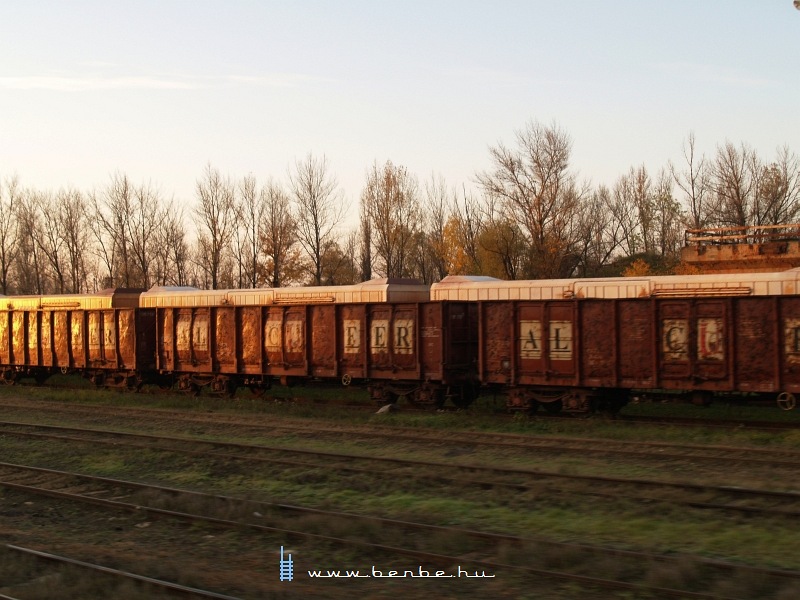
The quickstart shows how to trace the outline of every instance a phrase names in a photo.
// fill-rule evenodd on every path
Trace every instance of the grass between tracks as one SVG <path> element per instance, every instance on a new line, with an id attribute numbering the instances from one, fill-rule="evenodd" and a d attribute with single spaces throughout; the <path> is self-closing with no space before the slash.
<path id="1" fill-rule="evenodd" d="M 141 480 L 182 488 L 202 490 L 247 498 L 339 510 L 358 514 L 377 515 L 441 525 L 451 525 L 536 538 L 548 538 L 650 550 L 654 552 L 681 552 L 710 555 L 748 563 L 800 569 L 796 532 L 781 518 L 748 518 L 721 515 L 660 503 L 600 499 L 584 494 L 598 489 L 597 483 L 577 486 L 578 495 L 566 491 L 558 493 L 544 487 L 517 493 L 499 489 L 484 490 L 456 483 L 433 483 L 424 477 L 432 473 L 422 466 L 405 476 L 341 473 L 333 467 L 308 469 L 265 465 L 258 466 L 230 459 L 209 460 L 166 453 L 118 448 L 81 448 L 79 444 L 62 445 L 56 442 L 19 440 L 9 436 L 2 440 L 5 460 L 124 479 Z M 344 521 L 344 531 L 352 525 Z"/>
<path id="2" fill-rule="evenodd" d="M 376 472 L 371 475 L 342 474 L 332 468 L 311 469 L 259 466 L 223 459 L 209 461 L 159 452 L 29 440 L 1 435 L 2 460 L 162 484 L 257 499 L 508 533 L 534 538 L 546 538 L 662 552 L 688 552 L 752 564 L 800 569 L 800 550 L 793 524 L 778 518 L 745 518 L 665 505 L 595 498 L 536 490 L 524 492 L 481 490 L 465 485 L 429 482 L 425 467 L 400 477 Z M 401 412 L 382 417 L 318 403 L 292 403 L 288 390 L 276 390 L 276 398 L 259 399 L 240 394 L 231 400 L 75 390 L 11 388 L 0 390 L 0 398 L 28 397 L 99 405 L 180 408 L 201 413 L 227 413 L 270 421 L 314 419 L 336 425 L 382 425 L 450 430 L 469 430 L 546 435 L 784 447 L 790 449 L 800 448 L 800 433 L 794 431 L 775 432 L 712 430 L 682 426 L 666 428 L 634 427 L 602 419 L 558 421 L 529 419 L 521 417 L 497 419 L 495 400 L 486 398 L 472 410 L 456 413 Z M 430 446 L 369 438 L 330 439 L 286 434 L 247 442 L 366 454 L 387 452 L 440 462 L 446 460 L 505 465 L 516 464 L 564 472 L 590 472 L 598 474 L 708 480 L 711 475 L 690 462 L 650 468 L 636 461 L 572 456 L 528 456 L 502 449 L 476 451 L 446 441 Z M 352 521 L 308 518 L 297 521 L 297 528 L 329 535 L 353 536 L 360 530 L 377 543 L 407 545 L 408 540 Z M 312 557 L 318 566 L 359 568 L 382 559 L 343 549 L 311 547 L 306 543 L 296 556 Z M 506 551 L 500 558 L 510 561 L 522 560 L 552 567 L 584 560 L 566 551 L 534 547 Z M 692 565 L 652 565 L 647 576 L 648 583 L 666 585 L 696 577 Z M 110 416 L 107 429 L 147 429 L 187 436 L 187 427 L 153 418 L 150 424 Z M 733 597 L 759 597 L 758 591 L 747 591 L 754 583 L 734 574 L 728 583 Z M 439 536 L 434 542 L 440 550 L 464 551 L 470 545 L 459 536 Z M 579 566 L 592 575 L 612 574 L 615 561 L 596 559 Z M 11 411 L 5 417 L 52 423 L 72 417 Z M 746 484 L 748 473 L 719 466 L 718 480 Z M 231 428 L 199 427 L 209 439 L 238 438 Z M 571 594 L 567 585 L 558 595 L 529 597 L 589 597 L 584 592 Z M 370 597 L 391 597 L 393 588 L 385 586 Z M 788 590 L 775 598 L 794 598 Z"/>
<path id="3" fill-rule="evenodd" d="M 58 375 L 51 378 L 53 384 L 70 386 L 66 389 L 26 386 L 0 387 L 0 398 L 28 398 L 101 405 L 179 409 L 194 412 L 268 416 L 352 424 L 387 424 L 400 427 L 539 435 L 607 437 L 618 440 L 658 440 L 683 443 L 772 446 L 800 449 L 800 409 L 786 413 L 773 406 L 749 406 L 741 404 L 719 403 L 703 407 L 684 404 L 665 404 L 657 402 L 643 402 L 625 406 L 620 414 L 638 416 L 666 416 L 698 419 L 698 425 L 651 426 L 601 417 L 565 419 L 541 419 L 521 413 L 510 415 L 504 409 L 504 396 L 483 395 L 468 410 L 439 412 L 401 410 L 385 415 L 376 415 L 377 406 L 369 401 L 365 390 L 353 387 L 285 387 L 276 385 L 262 397 L 253 396 L 248 390 L 239 390 L 232 399 L 203 395 L 199 397 L 160 393 L 148 387 L 141 393 L 97 389 L 82 377 Z M 741 428 L 708 428 L 700 426 L 702 421 L 715 419 L 784 422 L 798 425 L 797 429 L 766 431 Z M 353 410 L 352 405 L 364 407 L 366 410 Z"/>

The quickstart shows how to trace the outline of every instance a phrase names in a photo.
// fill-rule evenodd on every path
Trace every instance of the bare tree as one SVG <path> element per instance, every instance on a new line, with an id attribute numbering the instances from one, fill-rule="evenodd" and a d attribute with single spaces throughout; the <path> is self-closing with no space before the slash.
<path id="1" fill-rule="evenodd" d="M 37 229 L 38 234 L 34 239 L 47 262 L 53 282 L 52 289 L 57 293 L 64 293 L 68 292 L 66 280 L 68 268 L 64 241 L 65 237 L 64 223 L 60 216 L 61 205 L 66 204 L 67 196 L 62 190 L 55 199 L 48 193 L 39 193 L 34 196 L 35 208 L 39 213 L 41 221 L 41 227 Z"/>
<path id="2" fill-rule="evenodd" d="M 777 158 L 774 162 L 764 167 L 759 183 L 758 197 L 759 223 L 767 225 L 774 225 L 791 223 L 795 222 L 800 214 L 800 161 L 786 146 L 779 149 Z"/>
<path id="3" fill-rule="evenodd" d="M 300 274 L 291 270 L 291 262 L 299 263 L 299 260 L 291 261 L 293 250 L 297 242 L 296 223 L 291 209 L 289 196 L 279 184 L 270 181 L 262 191 L 264 208 L 261 227 L 262 232 L 260 241 L 267 259 L 265 265 L 265 281 L 269 287 L 280 287 L 297 279 Z"/>
<path id="4" fill-rule="evenodd" d="M 73 189 L 61 190 L 56 197 L 56 206 L 58 222 L 58 229 L 62 237 L 67 273 L 65 285 L 63 291 L 69 293 L 81 293 L 88 290 L 86 252 L 89 242 L 89 229 L 86 203 L 83 195 L 80 191 Z"/>
<path id="5" fill-rule="evenodd" d="M 188 264 L 190 257 L 190 248 L 186 238 L 183 211 L 171 202 L 164 206 L 154 234 L 155 244 L 154 262 L 155 268 L 154 279 L 155 285 L 171 285 L 184 286 L 189 284 Z"/>
<path id="6" fill-rule="evenodd" d="M 155 260 L 157 233 L 159 224 L 164 216 L 161 198 L 158 192 L 148 183 L 134 189 L 132 209 L 128 215 L 129 221 L 128 229 L 130 233 L 130 259 L 132 264 L 130 282 L 137 287 L 149 288 L 153 284 L 152 265 Z"/>
<path id="7" fill-rule="evenodd" d="M 10 288 L 9 273 L 18 253 L 19 245 L 19 228 L 15 212 L 20 200 L 21 193 L 17 177 L 14 176 L 6 179 L 5 186 L 0 185 L 0 292 L 5 295 L 9 293 Z"/>
<path id="8" fill-rule="evenodd" d="M 153 283 L 152 265 L 156 260 L 156 232 L 163 215 L 160 194 L 148 183 L 135 186 L 124 173 L 115 173 L 109 185 L 99 194 L 93 192 L 88 195 L 87 204 L 93 209 L 89 225 L 95 242 L 94 250 L 103 268 L 104 274 L 102 278 L 107 287 L 119 286 L 131 288 L 148 287 Z"/>
<path id="9" fill-rule="evenodd" d="M 423 210 L 427 243 L 423 251 L 423 256 L 430 259 L 432 275 L 432 281 L 442 280 L 448 273 L 448 249 L 446 245 L 445 230 L 449 217 L 450 208 L 454 201 L 452 193 L 448 191 L 444 180 L 441 176 L 437 177 L 432 175 L 430 180 L 426 182 Z"/>
<path id="10" fill-rule="evenodd" d="M 20 229 L 19 246 L 19 252 L 15 266 L 18 292 L 22 294 L 42 294 L 51 291 L 47 285 L 46 260 L 37 241 L 41 238 L 42 232 L 41 215 L 38 209 L 41 193 L 31 190 L 27 190 L 20 198 L 17 208 L 17 217 Z"/>
<path id="11" fill-rule="evenodd" d="M 709 172 L 709 166 L 705 156 L 696 157 L 696 145 L 694 133 L 691 131 L 683 146 L 683 152 L 685 163 L 683 171 L 679 171 L 673 163 L 669 164 L 670 172 L 675 183 L 683 195 L 684 203 L 688 210 L 688 225 L 693 228 L 702 228 L 707 226 L 709 217 L 708 197 L 710 189 Z"/>
<path id="12" fill-rule="evenodd" d="M 337 189 L 337 182 L 334 176 L 330 174 L 326 158 L 316 159 L 310 153 L 304 161 L 295 161 L 294 171 L 289 172 L 289 189 L 295 203 L 297 231 L 297 239 L 310 260 L 312 282 L 316 285 L 321 285 L 323 256 L 324 250 L 333 239 L 335 230 L 342 220 L 345 212 L 345 206 L 341 195 Z"/>
<path id="13" fill-rule="evenodd" d="M 502 202 L 506 212 L 528 236 L 529 256 L 526 277 L 556 277 L 569 275 L 573 268 L 575 246 L 579 232 L 576 221 L 580 214 L 582 200 L 588 195 L 588 190 L 579 188 L 574 175 L 569 170 L 571 140 L 567 134 L 555 126 L 545 127 L 532 121 L 526 128 L 516 132 L 517 148 L 512 150 L 501 143 L 489 150 L 495 169 L 477 175 L 477 179 L 487 197 L 496 198 Z"/>
<path id="14" fill-rule="evenodd" d="M 112 223 L 105 217 L 102 199 L 93 191 L 88 194 L 87 202 L 91 208 L 92 215 L 89 221 L 90 232 L 94 242 L 92 249 L 95 254 L 101 269 L 98 273 L 101 288 L 107 288 L 114 287 L 115 283 L 117 263 L 117 247 L 113 232 L 114 230 Z"/>
<path id="15" fill-rule="evenodd" d="M 104 249 L 105 261 L 109 271 L 109 286 L 135 287 L 133 270 L 130 226 L 134 207 L 134 187 L 125 174 L 116 173 L 104 191 L 101 204 L 95 205 L 96 223 L 93 229 L 98 242 Z M 109 258 L 114 259 L 109 264 Z M 101 241 L 101 237 L 107 238 Z"/>
<path id="16" fill-rule="evenodd" d="M 265 209 L 265 190 L 258 190 L 255 176 L 249 175 L 241 180 L 238 187 L 238 197 L 235 207 L 238 226 L 235 232 L 234 239 L 235 252 L 238 274 L 238 287 L 257 288 L 261 282 L 260 276 L 263 272 L 262 232 Z"/>
<path id="17" fill-rule="evenodd" d="M 362 194 L 360 202 L 359 229 L 359 234 L 358 249 L 359 255 L 360 277 L 361 281 L 367 281 L 372 279 L 372 232 L 371 219 L 367 202 L 367 198 Z"/>
<path id="18" fill-rule="evenodd" d="M 650 203 L 654 214 L 652 227 L 654 239 L 654 246 L 653 251 L 666 258 L 677 258 L 683 241 L 683 224 L 685 220 L 685 216 L 678 201 L 674 198 L 672 184 L 673 180 L 667 170 L 661 169 L 653 190 L 652 199 Z"/>
<path id="19" fill-rule="evenodd" d="M 482 256 L 479 260 L 482 267 L 481 272 L 488 275 L 504 279 L 515 280 L 522 278 L 525 271 L 526 263 L 529 259 L 528 252 L 529 247 L 526 238 L 517 221 L 507 216 L 499 200 L 489 195 L 482 220 L 482 226 L 479 234 L 478 241 Z"/>
<path id="20" fill-rule="evenodd" d="M 621 243 L 628 257 L 640 253 L 651 253 L 655 244 L 654 239 L 654 224 L 655 218 L 650 178 L 645 167 L 635 168 L 631 167 L 628 174 L 619 178 L 613 187 L 612 202 L 609 207 L 614 223 L 614 227 L 621 232 Z"/>
<path id="21" fill-rule="evenodd" d="M 473 196 L 463 191 L 461 204 L 456 198 L 453 207 L 453 216 L 450 222 L 455 235 L 448 236 L 448 242 L 450 254 L 455 256 L 462 255 L 464 260 L 458 260 L 459 265 L 450 265 L 455 267 L 454 272 L 458 274 L 475 274 L 483 272 L 480 256 L 480 245 L 479 241 L 483 227 L 483 213 L 479 201 Z"/>
<path id="22" fill-rule="evenodd" d="M 672 178 L 665 169 L 660 172 L 658 177 L 654 182 L 644 166 L 631 168 L 628 174 L 618 179 L 608 200 L 609 221 L 607 225 L 611 239 L 628 256 L 643 254 L 653 257 L 658 256 L 672 259 L 676 256 L 682 240 L 683 214 L 678 203 L 672 195 Z"/>
<path id="23" fill-rule="evenodd" d="M 355 258 L 355 251 L 357 244 L 357 235 L 354 231 L 346 237 L 343 247 L 335 239 L 329 242 L 323 253 L 322 284 L 327 285 L 345 285 L 357 283 L 359 278 L 357 264 Z"/>
<path id="24" fill-rule="evenodd" d="M 717 148 L 717 154 L 711 168 L 711 179 L 713 192 L 712 207 L 712 218 L 716 226 L 736 226 L 759 225 L 760 216 L 757 205 L 760 182 L 761 166 L 758 157 L 750 147 L 744 144 L 738 148 L 728 141 L 725 145 Z"/>
<path id="25" fill-rule="evenodd" d="M 623 230 L 623 223 L 614 212 L 617 207 L 609 189 L 604 186 L 599 186 L 585 205 L 582 215 L 582 230 L 579 272 L 582 277 L 600 276 L 619 250 L 624 237 Z"/>
<path id="26" fill-rule="evenodd" d="M 374 253 L 378 263 L 377 267 L 386 278 L 407 277 L 411 275 L 413 245 L 416 235 L 420 228 L 421 217 L 416 179 L 410 175 L 405 167 L 395 167 L 390 160 L 380 169 L 376 162 L 368 173 L 366 185 L 362 193 L 363 205 L 369 214 Z"/>
<path id="27" fill-rule="evenodd" d="M 229 253 L 229 247 L 236 225 L 236 216 L 234 202 L 234 187 L 229 178 L 223 178 L 220 173 L 209 164 L 205 169 L 203 178 L 196 182 L 196 191 L 199 203 L 194 210 L 195 221 L 198 231 L 198 245 L 196 257 L 198 265 L 207 276 L 207 280 L 212 289 L 219 289 L 222 279 L 229 279 L 231 267 Z"/>

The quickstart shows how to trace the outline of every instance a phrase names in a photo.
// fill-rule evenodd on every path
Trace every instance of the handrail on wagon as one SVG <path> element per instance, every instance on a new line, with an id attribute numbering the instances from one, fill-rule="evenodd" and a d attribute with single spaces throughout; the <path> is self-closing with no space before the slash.
<path id="1" fill-rule="evenodd" d="M 308 298 L 282 297 L 278 296 L 273 299 L 272 303 L 278 305 L 298 305 L 315 304 L 334 303 L 337 299 L 333 296 L 320 296 Z"/>
<path id="2" fill-rule="evenodd" d="M 685 245 L 730 244 L 753 244 L 774 241 L 800 240 L 800 224 L 783 224 L 777 225 L 745 226 L 685 229 Z"/>
<path id="3" fill-rule="evenodd" d="M 651 297 L 710 297 L 733 296 L 747 296 L 752 295 L 753 291 L 751 287 L 744 287 L 699 288 L 682 288 L 656 289 L 651 292 Z"/>
<path id="4" fill-rule="evenodd" d="M 62 302 L 44 302 L 40 303 L 39 308 L 44 309 L 49 309 L 80 308 L 81 303 L 77 301 L 64 301 Z"/>

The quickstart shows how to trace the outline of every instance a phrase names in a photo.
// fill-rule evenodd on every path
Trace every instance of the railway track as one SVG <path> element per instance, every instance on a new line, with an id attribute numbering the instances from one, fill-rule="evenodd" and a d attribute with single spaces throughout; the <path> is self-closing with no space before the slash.
<path id="1" fill-rule="evenodd" d="M 578 582 L 586 586 L 645 593 L 659 597 L 711 599 L 724 596 L 696 591 L 643 584 L 636 581 L 636 577 L 645 577 L 641 567 L 654 562 L 685 563 L 690 560 L 709 577 L 726 577 L 732 572 L 744 573 L 749 576 L 773 579 L 778 587 L 787 583 L 800 582 L 800 572 L 787 570 L 754 567 L 689 555 L 665 555 L 537 539 L 360 515 L 281 504 L 260 502 L 166 487 L 41 468 L 3 463 L 0 467 L 0 486 L 22 492 L 151 517 L 168 518 L 220 528 L 244 530 L 261 535 L 272 535 L 355 547 L 372 555 L 403 556 L 439 566 L 466 565 L 475 568 L 509 571 L 558 580 Z M 627 580 L 596 577 L 574 572 L 508 562 L 498 558 L 499 550 L 508 546 L 519 549 L 521 556 L 534 545 L 541 554 L 543 547 L 589 554 L 611 556 L 632 566 L 626 568 Z M 380 544 L 364 539 L 345 538 L 298 530 L 285 514 L 360 521 L 378 525 L 383 536 L 390 527 L 408 535 L 404 539 L 414 540 L 414 547 Z M 12 550 L 30 553 L 49 560 L 57 560 L 133 579 L 174 591 L 199 597 L 228 599 L 232 597 L 169 583 L 36 551 L 10 546 Z M 468 556 L 443 553 L 434 548 L 420 547 L 420 542 L 443 534 L 471 539 Z M 179 509 L 186 501 L 192 506 L 203 505 L 204 513 L 191 513 Z M 244 518 L 233 519 L 217 516 L 237 511 Z M 169 508 L 163 508 L 165 496 L 173 499 Z M 277 524 L 264 524 L 265 520 L 275 520 Z"/>
<path id="2" fill-rule="evenodd" d="M 680 425 L 725 430 L 779 431 L 800 429 L 800 420 L 774 421 L 734 418 L 720 418 L 653 416 L 615 414 L 610 416 L 615 422 L 629 425 L 666 426 Z M 324 401 L 322 405 L 362 412 L 373 413 L 381 407 L 370 401 L 356 402 L 349 400 L 330 400 Z M 545 421 L 572 421 L 578 418 L 593 415 L 577 415 L 561 413 L 538 412 L 530 418 Z M 47 388 L 55 390 L 86 390 L 85 386 L 60 385 L 22 381 L 14 383 L 20 387 Z M 321 404 L 316 400 L 295 396 L 275 396 L 272 401 L 278 404 L 287 403 L 312 405 L 317 407 Z M 163 396 L 168 395 L 178 395 L 179 391 L 171 389 L 160 389 L 155 387 L 134 392 L 140 394 Z M 420 407 L 411 403 L 406 403 L 401 408 L 405 412 L 431 413 L 431 408 Z M 438 410 L 450 414 L 464 409 L 448 406 Z M 510 418 L 520 413 L 510 412 L 505 408 L 495 411 Z M 227 396 L 219 394 L 210 394 L 210 398 L 221 399 Z M 121 391 L 132 391 L 111 387 L 106 389 Z M 602 418 L 609 418 L 604 413 Z"/>
<path id="3" fill-rule="evenodd" d="M 699 509 L 791 518 L 800 517 L 800 491 L 758 489 L 635 478 L 560 473 L 546 470 L 372 456 L 297 448 L 205 440 L 191 437 L 142 434 L 107 430 L 0 422 L 4 435 L 63 441 L 70 444 L 83 443 L 90 445 L 126 446 L 146 450 L 187 454 L 213 460 L 237 460 L 272 465 L 276 467 L 344 473 L 370 477 L 424 479 L 440 484 L 445 483 L 458 487 L 467 485 L 483 489 L 499 489 L 557 496 L 581 495 L 679 505 Z"/>
<path id="4" fill-rule="evenodd" d="M 78 560 L 55 554 L 9 544 L 5 544 L 5 548 L 10 551 L 31 556 L 61 565 L 76 567 L 127 581 L 143 584 L 151 588 L 166 592 L 172 595 L 179 595 L 186 597 L 204 598 L 215 600 L 241 600 L 240 598 L 182 585 L 121 570 L 85 561 Z M 12 597 L 0 594 L 0 598 L 4 599 L 17 600 Z"/>
<path id="5" fill-rule="evenodd" d="M 784 421 L 764 421 L 728 418 L 711 419 L 698 417 L 659 417 L 632 415 L 621 415 L 614 418 L 617 422 L 629 424 L 667 426 L 682 425 L 721 429 L 770 431 L 800 430 L 800 422 Z"/>
<path id="6" fill-rule="evenodd" d="M 179 411 L 141 408 L 100 407 L 58 403 L 43 403 L 51 410 L 75 414 L 86 414 L 96 417 L 101 412 L 112 415 L 156 417 L 160 420 L 176 420 L 184 424 L 212 424 L 239 428 L 241 432 L 281 432 L 313 435 L 373 437 L 377 439 L 429 443 L 442 442 L 507 449 L 552 451 L 562 453 L 627 456 L 643 459 L 672 460 L 691 460 L 713 462 L 731 462 L 770 466 L 781 466 L 793 469 L 800 463 L 800 451 L 776 448 L 750 447 L 746 448 L 711 444 L 682 444 L 663 442 L 613 440 L 601 438 L 583 438 L 547 435 L 532 435 L 490 432 L 434 430 L 415 428 L 368 426 L 328 426 L 301 424 L 260 423 L 254 420 L 244 421 L 239 417 L 215 413 L 212 417 Z M 29 404 L 0 402 L 0 408 L 29 409 Z"/>

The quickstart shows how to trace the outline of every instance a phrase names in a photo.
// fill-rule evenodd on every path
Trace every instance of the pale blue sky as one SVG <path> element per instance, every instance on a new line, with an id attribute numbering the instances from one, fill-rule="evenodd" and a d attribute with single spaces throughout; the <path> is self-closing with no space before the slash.
<path id="1" fill-rule="evenodd" d="M 55 190 L 64 185 L 86 190 L 103 187 L 116 170 L 137 182 L 150 181 L 166 196 L 192 204 L 195 182 L 208 162 L 228 176 L 286 179 L 287 166 L 311 152 L 327 158 L 354 216 L 367 169 L 374 161 L 404 165 L 422 181 L 437 173 L 452 187 L 472 187 L 475 173 L 490 167 L 488 147 L 501 140 L 512 144 L 514 133 L 532 119 L 562 127 L 573 139 L 573 167 L 583 180 L 610 185 L 632 166 L 643 164 L 653 172 L 680 158 L 682 141 L 694 130 L 699 149 L 711 156 L 724 141 L 746 142 L 769 160 L 783 144 L 800 154 L 800 12 L 787 0 L 450 1 L 145 1 L 0 1 L 0 178 L 17 173 L 23 185 Z"/>

